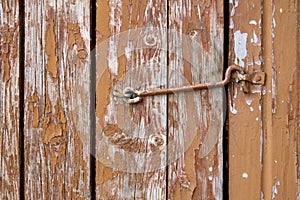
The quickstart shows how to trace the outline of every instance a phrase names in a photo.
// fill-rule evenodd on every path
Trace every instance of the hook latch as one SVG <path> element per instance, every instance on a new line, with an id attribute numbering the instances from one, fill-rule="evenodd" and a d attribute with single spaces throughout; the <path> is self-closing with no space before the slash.
<path id="1" fill-rule="evenodd" d="M 152 89 L 141 91 L 128 87 L 125 88 L 122 93 L 118 92 L 119 91 L 114 91 L 113 96 L 121 98 L 127 103 L 131 104 L 135 104 L 141 102 L 143 97 L 150 96 L 170 94 L 174 93 L 183 92 L 187 92 L 197 90 L 216 88 L 224 86 L 228 84 L 229 82 L 234 81 L 241 83 L 244 93 L 249 93 L 249 88 L 248 84 L 260 85 L 264 85 L 265 81 L 265 76 L 266 76 L 264 72 L 259 72 L 245 73 L 241 67 L 237 65 L 233 65 L 228 67 L 226 71 L 224 80 L 219 82 L 211 83 L 204 83 L 198 84 L 179 87 L 170 88 Z"/>

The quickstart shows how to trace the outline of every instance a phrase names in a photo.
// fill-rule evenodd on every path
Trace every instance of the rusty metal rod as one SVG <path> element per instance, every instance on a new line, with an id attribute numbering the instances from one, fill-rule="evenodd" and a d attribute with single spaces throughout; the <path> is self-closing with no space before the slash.
<path id="1" fill-rule="evenodd" d="M 242 80 L 246 79 L 243 77 L 244 73 L 243 69 L 240 66 L 236 65 L 232 65 L 227 68 L 225 75 L 225 79 L 219 82 L 211 83 L 204 83 L 186 86 L 170 88 L 162 89 L 153 89 L 142 91 L 136 90 L 127 86 L 124 90 L 123 93 L 117 92 L 119 91 L 114 91 L 114 96 L 119 98 L 123 98 L 124 101 L 130 104 L 133 104 L 138 103 L 142 101 L 142 97 L 152 96 L 156 95 L 160 95 L 171 94 L 181 92 L 187 92 L 197 90 L 215 88 L 224 86 L 230 82 L 231 75 L 233 71 L 238 71 L 241 76 Z"/>
<path id="2" fill-rule="evenodd" d="M 231 74 L 234 71 L 238 71 L 243 74 L 243 70 L 240 66 L 236 65 L 232 65 L 228 67 L 225 74 L 225 79 L 219 82 L 211 83 L 204 83 L 186 86 L 170 88 L 162 89 L 149 90 L 138 93 L 137 96 L 142 97 L 158 95 L 170 94 L 174 93 L 191 91 L 204 89 L 215 88 L 224 86 L 230 82 Z"/>

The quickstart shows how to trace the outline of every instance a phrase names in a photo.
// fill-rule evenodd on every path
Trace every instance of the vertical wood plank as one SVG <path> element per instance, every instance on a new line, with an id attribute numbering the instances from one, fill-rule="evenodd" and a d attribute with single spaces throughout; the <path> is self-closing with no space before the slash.
<path id="1" fill-rule="evenodd" d="M 166 97 L 161 96 L 145 98 L 142 103 L 135 105 L 128 105 L 121 99 L 112 97 L 114 89 L 122 92 L 125 87 L 130 87 L 141 90 L 155 87 L 166 86 L 167 76 L 167 53 L 166 49 L 167 33 L 167 0 L 149 0 L 145 1 L 133 0 L 120 0 L 106 1 L 98 0 L 97 17 L 97 84 L 96 95 L 97 137 L 96 142 L 97 158 L 96 199 L 166 199 L 166 141 L 167 107 Z"/>
<path id="2" fill-rule="evenodd" d="M 264 135 L 263 170 L 263 185 L 262 190 L 264 199 L 296 199 L 299 194 L 298 155 L 299 114 L 299 87 L 299 58 L 297 42 L 297 37 L 299 29 L 299 25 L 297 20 L 299 1 L 294 0 L 290 1 L 282 1 L 276 0 L 274 1 L 268 1 L 264 2 L 264 19 L 265 23 L 263 33 L 265 40 L 263 44 L 264 48 L 264 67 L 269 77 L 266 84 L 266 94 L 263 99 L 263 111 L 264 115 L 263 126 Z"/>
<path id="3" fill-rule="evenodd" d="M 229 199 L 260 199 L 261 195 L 261 177 L 263 136 L 261 124 L 262 118 L 262 107 L 261 102 L 262 88 L 258 86 L 250 88 L 251 94 L 244 94 L 239 85 L 235 84 L 230 87 L 229 92 Z M 255 0 L 251 1 L 231 1 L 230 8 L 230 57 L 229 62 L 237 64 L 243 67 L 245 71 L 250 72 L 261 70 L 261 65 L 262 61 L 261 54 L 262 33 L 261 28 L 261 10 L 262 6 L 261 0 Z"/>
<path id="4" fill-rule="evenodd" d="M 0 149 L 1 154 L 0 161 L 0 199 L 18 199 L 20 194 L 20 183 L 19 179 L 20 173 L 20 167 L 19 162 L 20 158 L 19 143 L 20 136 L 19 127 L 19 102 L 20 98 L 19 93 L 19 49 L 18 51 L 19 43 L 19 6 L 18 1 L 15 0 L 11 1 L 1 1 L 0 6 L 0 67 L 0 135 Z"/>
<path id="5" fill-rule="evenodd" d="M 64 1 L 60 0 L 40 1 L 25 1 L 25 111 L 25 128 L 24 132 L 25 160 L 25 199 L 86 199 L 90 197 L 90 151 L 89 147 L 90 141 L 90 92 L 89 46 L 90 42 L 90 1 L 86 0 L 79 1 L 71 0 Z"/>
<path id="6" fill-rule="evenodd" d="M 231 89 L 231 109 L 229 125 L 229 162 L 230 176 L 229 194 L 232 199 L 277 199 L 296 199 L 299 194 L 298 160 L 299 126 L 299 82 L 297 78 L 299 74 L 299 47 L 296 41 L 299 33 L 297 29 L 297 17 L 299 17 L 299 1 L 273 1 L 232 2 L 231 14 L 235 14 L 231 18 L 231 27 L 233 31 L 232 39 L 233 47 L 231 51 L 233 60 L 239 64 L 245 66 L 245 70 L 249 72 L 260 70 L 265 71 L 267 77 L 265 86 L 261 88 L 251 87 L 252 94 L 245 95 L 237 89 Z"/>
<path id="7" fill-rule="evenodd" d="M 295 79 L 296 81 L 296 89 L 294 89 L 290 96 L 291 96 L 291 98 L 295 100 L 292 101 L 292 105 L 296 105 L 294 107 L 296 111 L 294 111 L 292 116 L 294 116 L 295 121 L 291 120 L 292 124 L 294 128 L 291 130 L 294 130 L 297 134 L 297 153 L 300 154 L 300 150 L 299 146 L 300 142 L 300 133 L 299 135 L 300 129 L 300 102 L 299 104 L 300 98 L 300 83 L 299 79 Z M 297 34 L 296 38 L 297 50 L 296 50 L 298 57 L 297 55 L 297 60 L 296 62 L 297 66 L 299 66 L 300 66 L 300 57 L 299 59 L 300 51 L 300 30 L 298 27 L 296 35 Z M 300 175 L 300 167 L 298 163 L 297 175 L 297 176 L 298 189 L 297 198 L 300 199 L 300 178 L 299 173 Z M 297 25 L 299 28 L 300 18 L 300 5 L 298 2 L 297 4 Z M 295 75 L 296 77 L 300 77 L 300 68 L 298 67 L 297 67 L 296 70 Z M 297 161 L 299 164 L 300 162 L 300 158 L 298 155 Z"/>
<path id="8" fill-rule="evenodd" d="M 189 93 L 174 94 L 169 96 L 168 116 L 169 142 L 168 156 L 169 160 L 168 199 L 223 199 L 223 147 L 222 143 L 224 115 L 227 109 L 223 109 L 226 102 L 224 102 L 224 88 L 205 91 Z M 175 1 L 171 0 L 169 10 L 170 28 L 169 47 L 169 87 L 210 82 L 216 82 L 222 80 L 223 66 L 223 43 L 224 39 L 223 34 L 224 19 L 223 10 L 223 2 L 218 0 L 208 1 Z"/>

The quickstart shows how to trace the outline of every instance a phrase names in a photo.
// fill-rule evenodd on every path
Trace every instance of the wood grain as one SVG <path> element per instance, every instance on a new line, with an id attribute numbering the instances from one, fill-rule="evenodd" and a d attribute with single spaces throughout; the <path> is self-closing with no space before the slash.
<path id="1" fill-rule="evenodd" d="M 25 1 L 25 98 L 25 125 L 24 129 L 25 161 L 25 199 L 86 199 L 90 197 L 90 125 L 90 106 L 89 102 L 90 96 L 89 92 L 90 84 L 89 54 L 90 28 L 90 4 L 88 0 L 78 1 L 70 0 L 46 1 Z"/>
<path id="2" fill-rule="evenodd" d="M 152 1 L 125 0 L 103 1 L 99 0 L 97 14 L 97 98 L 96 102 L 97 130 L 96 144 L 97 156 L 96 199 L 166 199 L 166 193 L 166 122 L 166 97 L 161 96 L 147 98 L 139 105 L 128 105 L 121 100 L 114 98 L 112 94 L 115 89 L 122 92 L 125 87 L 132 87 L 136 89 L 142 89 L 163 86 L 167 84 L 167 53 L 166 49 L 167 1 L 156 0 Z"/>
<path id="3" fill-rule="evenodd" d="M 224 88 L 205 91 L 170 95 L 168 103 L 168 115 L 169 143 L 168 156 L 169 160 L 168 195 L 168 199 L 223 199 L 223 147 L 222 143 L 224 118 L 223 116 L 226 111 L 224 108 Z M 208 1 L 172 1 L 169 1 L 170 34 L 169 41 L 169 77 L 168 82 L 170 87 L 201 83 L 214 82 L 222 80 L 223 66 L 223 44 L 224 40 L 223 33 L 224 20 L 223 11 L 223 2 L 218 0 Z"/>
<path id="4" fill-rule="evenodd" d="M 0 131 L 0 147 L 1 151 L 0 164 L 0 199 L 18 199 L 20 194 L 20 166 L 19 159 L 20 161 L 19 141 L 20 137 L 19 124 L 19 102 L 20 98 L 19 93 L 19 52 L 18 48 L 20 39 L 19 38 L 19 6 L 18 1 L 2 1 L 0 4 L 0 64 Z"/>

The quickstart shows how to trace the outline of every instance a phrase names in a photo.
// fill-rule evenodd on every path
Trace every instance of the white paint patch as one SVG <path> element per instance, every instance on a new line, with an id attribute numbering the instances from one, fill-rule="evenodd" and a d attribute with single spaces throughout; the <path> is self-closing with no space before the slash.
<path id="1" fill-rule="evenodd" d="M 261 190 L 261 200 L 264 200 L 264 194 Z"/>
<path id="2" fill-rule="evenodd" d="M 234 7 L 231 11 L 231 17 L 234 16 L 235 12 L 235 11 Z"/>
<path id="3" fill-rule="evenodd" d="M 234 22 L 232 17 L 235 15 L 235 10 L 238 6 L 239 2 L 240 1 L 236 0 L 233 2 L 233 0 L 229 0 L 231 1 L 228 3 L 232 4 L 232 9 L 230 15 L 230 23 L 229 28 L 232 29 L 234 28 Z"/>
<path id="4" fill-rule="evenodd" d="M 243 173 L 242 176 L 243 178 L 247 179 L 248 178 L 248 174 L 247 173 Z"/>
<path id="5" fill-rule="evenodd" d="M 259 121 L 259 117 L 256 117 L 256 121 Z"/>
<path id="6" fill-rule="evenodd" d="M 230 106 L 230 110 L 232 114 L 236 115 L 237 114 L 237 110 L 232 106 Z"/>
<path id="7" fill-rule="evenodd" d="M 250 20 L 249 23 L 251 25 L 257 25 L 257 24 L 256 20 Z"/>
<path id="8" fill-rule="evenodd" d="M 261 171 L 263 166 L 262 160 L 263 152 L 264 138 L 264 134 L 262 130 L 264 130 L 262 128 L 262 124 L 263 124 L 261 120 L 260 125 L 261 128 L 260 133 L 260 165 Z"/>
<path id="9" fill-rule="evenodd" d="M 254 110 L 254 108 L 252 107 L 250 107 L 250 111 L 253 112 Z"/>
<path id="10" fill-rule="evenodd" d="M 274 7 L 272 15 L 272 38 L 275 38 L 275 32 L 274 31 L 276 27 L 275 12 L 276 8 L 275 10 L 275 7 Z"/>
<path id="11" fill-rule="evenodd" d="M 229 27 L 230 29 L 234 29 L 234 23 L 232 18 L 230 18 L 230 23 Z"/>
<path id="12" fill-rule="evenodd" d="M 260 60 L 256 60 L 255 63 L 257 65 L 261 65 L 262 64 Z"/>
<path id="13" fill-rule="evenodd" d="M 273 18 L 272 22 L 273 24 L 273 28 L 276 28 L 276 21 L 274 17 Z"/>
<path id="14" fill-rule="evenodd" d="M 275 161 L 273 162 L 277 164 L 279 162 L 277 160 L 273 160 Z"/>
<path id="15" fill-rule="evenodd" d="M 239 30 L 234 33 L 234 49 L 236 58 L 235 59 L 235 64 L 240 65 L 242 67 L 244 67 L 244 63 L 243 59 L 247 56 L 247 40 L 248 34 L 246 33 L 241 33 L 241 31 Z"/>
<path id="16" fill-rule="evenodd" d="M 253 33 L 253 38 L 251 38 L 251 43 L 255 43 L 254 44 L 258 43 L 258 37 L 256 33 L 255 32 L 254 30 Z"/>
<path id="17" fill-rule="evenodd" d="M 283 11 L 283 9 L 281 8 L 279 10 L 281 14 Z"/>
<path id="18" fill-rule="evenodd" d="M 120 33 L 120 29 L 122 24 L 121 15 L 122 17 L 122 1 L 120 0 L 114 0 L 116 1 L 111 1 L 109 2 L 110 10 L 109 14 L 110 18 L 109 23 L 111 31 L 111 34 L 114 35 L 114 36 L 110 38 L 109 43 L 108 62 L 109 68 L 111 72 L 113 75 L 117 75 L 118 71 L 118 63 L 117 50 L 119 39 L 119 37 L 115 36 L 116 34 Z"/>
<path id="19" fill-rule="evenodd" d="M 280 181 L 277 182 L 277 184 L 276 182 L 272 188 L 272 199 L 275 199 L 276 196 L 279 192 L 277 188 L 277 186 L 281 185 L 280 184 Z"/>
<path id="20" fill-rule="evenodd" d="M 253 98 L 251 97 L 246 97 L 246 102 L 249 107 L 252 103 L 253 101 Z"/>
<path id="21" fill-rule="evenodd" d="M 210 182 L 211 181 L 213 180 L 213 176 L 209 176 L 208 178 Z"/>
<path id="22" fill-rule="evenodd" d="M 213 171 L 213 167 L 209 167 L 209 172 L 212 172 Z"/>

